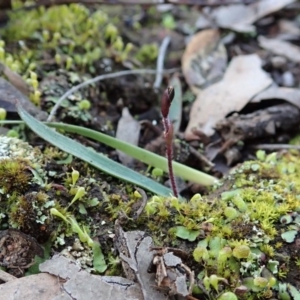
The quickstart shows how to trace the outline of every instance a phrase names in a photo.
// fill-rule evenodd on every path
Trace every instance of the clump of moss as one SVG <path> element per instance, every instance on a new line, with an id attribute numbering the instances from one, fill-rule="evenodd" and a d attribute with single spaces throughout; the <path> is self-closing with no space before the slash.
<path id="1" fill-rule="evenodd" d="M 110 185 L 109 176 L 101 181 L 99 174 L 85 164 L 78 164 L 78 172 L 75 168 L 76 162 L 72 162 L 73 170 L 66 171 L 66 166 L 51 178 L 61 183 L 48 183 L 43 190 L 32 185 L 33 177 L 29 178 L 27 189 L 19 190 L 17 185 L 9 186 L 8 198 L 4 199 L 2 194 L 0 205 L 0 220 L 8 219 L 8 225 L 19 228 L 41 237 L 43 230 L 53 233 L 58 244 L 62 245 L 69 239 L 79 236 L 84 243 L 87 236 L 98 236 L 105 256 L 111 256 L 112 241 L 108 237 L 113 230 L 114 220 L 120 217 L 120 213 L 127 218 L 126 230 L 137 229 L 147 230 L 157 245 L 183 247 L 194 259 L 189 262 L 197 274 L 198 286 L 194 293 L 205 293 L 211 299 L 221 299 L 230 293 L 240 299 L 265 299 L 273 297 L 279 299 L 297 299 L 300 287 L 296 277 L 299 271 L 300 252 L 299 248 L 300 214 L 300 155 L 296 152 L 287 152 L 282 154 L 258 155 L 258 160 L 246 162 L 233 170 L 220 186 L 215 187 L 214 191 L 208 196 L 195 195 L 189 200 L 154 196 L 148 200 L 144 213 L 137 219 L 133 217 L 138 200 L 132 187 Z M 21 150 L 17 148 L 17 139 L 7 140 L 4 137 L 1 149 L 4 159 L 0 160 L 0 172 L 6 160 L 20 159 L 20 155 L 31 156 L 30 166 L 43 166 L 43 159 L 38 151 L 33 156 L 33 149 L 24 144 Z M 60 152 L 46 151 L 47 159 L 51 159 L 51 152 L 55 158 L 59 158 Z M 52 210 L 61 214 L 61 220 L 48 213 Z M 84 191 L 79 198 L 78 191 Z M 56 226 L 51 228 L 54 219 Z"/>
<path id="2" fill-rule="evenodd" d="M 13 71 L 21 75 L 26 81 L 30 87 L 30 100 L 39 107 L 43 91 L 40 86 L 41 79 L 51 70 L 63 69 L 69 72 L 75 72 L 77 77 L 81 74 L 96 74 L 96 63 L 103 58 L 107 58 L 119 63 L 127 59 L 129 54 L 133 47 L 131 43 L 125 43 L 122 38 L 116 25 L 116 20 L 112 21 L 107 14 L 100 9 L 90 9 L 80 4 L 60 5 L 47 8 L 41 6 L 37 8 L 26 10 L 26 5 L 32 3 L 17 0 L 12 1 L 13 11 L 9 13 L 9 20 L 5 27 L 0 30 L 1 34 L 3 40 L 0 40 L 0 62 L 3 63 Z M 82 104 L 79 108 L 75 113 L 80 113 Z M 87 100 L 83 98 L 79 100 Z"/>
<path id="3" fill-rule="evenodd" d="M 6 40 L 8 53 L 2 58 L 7 65 L 17 72 L 23 75 L 27 74 L 42 65 L 53 64 L 68 70 L 82 70 L 86 68 L 93 68 L 93 63 L 103 57 L 113 58 L 119 61 L 126 59 L 128 54 L 132 47 L 131 44 L 125 44 L 122 39 L 116 26 L 112 24 L 107 14 L 99 9 L 95 10 L 91 10 L 83 5 L 77 4 L 53 6 L 48 8 L 43 7 L 39 7 L 35 9 L 14 11 L 10 15 L 10 19 L 7 25 L 2 31 L 2 37 Z M 13 8 L 16 9 L 25 5 L 18 1 L 13 1 Z"/>
<path id="4" fill-rule="evenodd" d="M 148 227 L 158 239 L 159 243 L 167 245 L 173 244 L 180 247 L 181 243 L 178 238 L 191 243 L 187 246 L 194 258 L 193 268 L 198 271 L 199 286 L 203 293 L 209 294 L 210 299 L 218 299 L 223 293 L 232 292 L 240 299 L 257 299 L 275 297 L 279 299 L 298 299 L 300 285 L 295 276 L 300 272 L 297 263 L 300 259 L 300 250 L 297 246 L 300 229 L 299 225 L 300 215 L 300 158 L 298 153 L 289 152 L 283 154 L 257 155 L 261 160 L 246 162 L 232 171 L 220 187 L 216 187 L 215 192 L 208 196 L 203 197 L 196 195 L 189 201 L 172 198 L 165 198 L 154 196 L 147 204 L 144 217 Z M 209 279 L 215 276 L 219 279 L 217 284 Z M 284 298 L 283 293 L 288 293 L 290 298 Z"/>

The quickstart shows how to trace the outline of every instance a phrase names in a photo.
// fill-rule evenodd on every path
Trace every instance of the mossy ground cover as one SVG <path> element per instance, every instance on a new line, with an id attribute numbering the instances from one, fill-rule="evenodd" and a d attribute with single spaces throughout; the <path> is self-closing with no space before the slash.
<path id="1" fill-rule="evenodd" d="M 38 163 L 19 158 L 7 158 L 1 161 L 1 228 L 10 227 L 17 228 L 35 237 L 42 243 L 51 238 L 53 249 L 61 249 L 73 243 L 78 233 L 72 226 L 68 226 L 62 219 L 54 216 L 50 210 L 54 208 L 66 217 L 71 216 L 82 230 L 87 232 L 89 236 L 99 239 L 104 256 L 113 265 L 108 265 L 107 274 L 119 274 L 118 259 L 112 251 L 113 241 L 111 237 L 116 219 L 122 215 L 129 216 L 124 229 L 129 230 L 137 229 L 146 231 L 153 239 L 157 246 L 175 247 L 186 251 L 190 257 L 188 264 L 195 272 L 202 287 L 212 300 L 224 291 L 233 292 L 241 299 L 266 299 L 274 296 L 285 299 L 283 295 L 289 292 L 297 294 L 293 289 L 299 289 L 299 264 L 300 260 L 299 237 L 300 200 L 299 195 L 300 184 L 299 180 L 300 166 L 298 153 L 287 153 L 265 155 L 262 151 L 258 153 L 259 160 L 246 162 L 232 171 L 220 186 L 215 188 L 206 196 L 196 195 L 189 200 L 150 196 L 143 214 L 136 220 L 131 219 L 140 196 L 133 187 L 120 183 L 83 163 L 74 160 L 69 168 L 54 161 L 64 158 L 64 154 L 49 148 L 44 153 L 45 157 Z M 79 188 L 84 188 L 85 194 L 74 202 L 74 198 Z M 20 183 L 12 184 L 11 174 L 17 171 L 18 176 L 13 179 L 20 178 Z M 43 170 L 47 175 L 40 175 L 42 179 L 36 180 L 37 174 L 32 170 Z M 201 293 L 201 288 L 195 288 L 195 293 Z M 72 167 L 81 170 L 78 174 Z"/>

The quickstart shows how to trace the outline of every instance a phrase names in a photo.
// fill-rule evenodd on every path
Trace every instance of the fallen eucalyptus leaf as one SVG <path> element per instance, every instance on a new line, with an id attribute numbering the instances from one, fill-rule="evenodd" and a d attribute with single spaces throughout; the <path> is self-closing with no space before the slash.
<path id="1" fill-rule="evenodd" d="M 196 95 L 205 87 L 221 79 L 226 68 L 227 62 L 227 55 L 225 47 L 220 40 L 220 34 L 218 30 L 214 29 L 208 29 L 195 34 L 187 46 L 182 57 L 182 68 L 186 81 L 193 92 Z"/>
<path id="2" fill-rule="evenodd" d="M 3 78 L 0 77 L 0 102 L 3 108 L 5 106 L 7 111 L 16 112 L 16 101 L 18 101 L 28 112 L 34 116 L 39 120 L 46 120 L 47 116 L 47 113 L 43 111 L 39 108 L 37 107 L 24 95 L 14 86 Z"/>
<path id="3" fill-rule="evenodd" d="M 13 71 L 7 66 L 2 63 L 0 63 L 0 74 L 3 74 L 13 86 L 19 90 L 23 95 L 28 97 L 30 92 L 30 88 L 29 86 L 23 78 L 17 73 Z"/>
<path id="4" fill-rule="evenodd" d="M 233 58 L 229 65 L 223 78 L 221 81 L 208 87 L 199 94 L 191 109 L 189 122 L 185 134 L 186 140 L 199 139 L 193 132 L 193 127 L 201 131 L 208 136 L 210 136 L 215 132 L 214 128 L 218 121 L 224 120 L 226 116 L 230 113 L 241 110 L 251 99 L 254 96 L 272 84 L 272 80 L 266 72 L 261 67 L 261 59 L 256 54 L 244 55 Z"/>
<path id="5" fill-rule="evenodd" d="M 295 2 L 295 0 L 260 0 L 248 5 L 241 4 L 222 6 L 215 8 L 209 16 L 216 21 L 215 22 L 219 26 L 223 28 L 228 28 L 234 30 L 238 32 L 251 32 L 255 31 L 255 27 L 252 24 L 263 17 L 279 10 L 291 3 Z"/>
<path id="6" fill-rule="evenodd" d="M 287 58 L 291 61 L 298 63 L 300 62 L 300 47 L 294 45 L 288 42 L 277 39 L 269 39 L 262 36 L 258 37 L 259 44 L 261 47 L 277 55 L 279 55 L 283 56 Z"/>
<path id="7" fill-rule="evenodd" d="M 300 109 L 300 89 L 284 87 L 280 87 L 272 85 L 272 86 L 256 95 L 251 101 L 251 103 L 256 103 L 265 100 L 281 99 L 286 101 L 294 105 Z"/>

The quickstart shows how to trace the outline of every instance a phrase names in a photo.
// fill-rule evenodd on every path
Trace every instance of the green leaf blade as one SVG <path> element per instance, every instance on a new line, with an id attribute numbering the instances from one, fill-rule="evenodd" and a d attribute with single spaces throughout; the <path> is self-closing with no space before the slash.
<path id="1" fill-rule="evenodd" d="M 92 150 L 73 140 L 49 128 L 41 122 L 36 119 L 29 114 L 18 104 L 17 106 L 19 115 L 31 130 L 48 142 L 62 150 L 75 156 L 108 174 L 144 188 L 156 194 L 167 196 L 171 194 L 171 190 L 156 182 L 108 158 L 101 154 L 97 153 Z"/>

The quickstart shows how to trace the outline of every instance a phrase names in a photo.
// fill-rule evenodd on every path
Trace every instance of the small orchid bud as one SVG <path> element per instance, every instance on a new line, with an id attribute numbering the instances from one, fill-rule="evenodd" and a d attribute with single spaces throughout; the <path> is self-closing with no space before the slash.
<path id="1" fill-rule="evenodd" d="M 161 112 L 163 117 L 166 118 L 168 117 L 170 106 L 174 97 L 174 88 L 171 86 L 164 91 L 161 102 Z"/>

